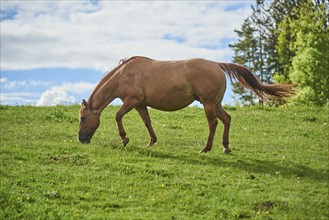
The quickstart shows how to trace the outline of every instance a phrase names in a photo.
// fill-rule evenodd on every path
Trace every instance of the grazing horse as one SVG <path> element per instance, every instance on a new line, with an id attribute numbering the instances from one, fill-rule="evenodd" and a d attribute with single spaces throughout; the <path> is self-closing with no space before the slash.
<path id="1" fill-rule="evenodd" d="M 83 100 L 80 112 L 80 122 L 78 134 L 78 138 L 81 143 L 89 143 L 100 123 L 100 116 L 102 111 L 116 98 L 120 98 L 123 103 L 121 107 L 116 114 L 116 120 L 120 136 L 124 146 L 129 142 L 122 121 L 123 116 L 131 110 L 136 109 L 143 120 L 150 136 L 150 146 L 156 143 L 157 138 L 152 127 L 147 107 L 165 111 L 175 111 L 189 106 L 193 101 L 198 100 L 203 104 L 206 117 L 208 121 L 209 129 L 209 133 L 207 143 L 200 152 L 206 152 L 211 150 L 213 143 L 214 136 L 217 125 L 217 118 L 221 120 L 224 126 L 222 143 L 224 147 L 224 153 L 230 153 L 229 142 L 229 133 L 231 117 L 223 108 L 221 104 L 226 88 L 226 74 L 231 80 L 235 79 L 245 87 L 253 92 L 262 99 L 273 99 L 283 100 L 293 94 L 293 85 L 289 84 L 265 84 L 260 82 L 248 69 L 238 65 L 230 63 L 220 63 L 198 58 L 194 59 L 175 61 L 158 61 L 146 57 L 136 56 L 125 60 L 121 60 L 118 66 L 106 75 L 96 87 L 87 101 Z"/>

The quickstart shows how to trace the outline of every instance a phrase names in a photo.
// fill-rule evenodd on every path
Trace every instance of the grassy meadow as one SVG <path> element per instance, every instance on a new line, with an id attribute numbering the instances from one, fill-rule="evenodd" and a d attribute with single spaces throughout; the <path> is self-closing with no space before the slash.
<path id="1" fill-rule="evenodd" d="M 158 142 L 154 147 L 146 148 L 149 140 L 147 131 L 137 112 L 133 111 L 124 117 L 124 124 L 130 141 L 126 148 L 122 146 L 114 118 L 118 107 L 109 106 L 102 114 L 100 127 L 93 138 L 91 144 L 83 145 L 77 141 L 78 113 L 80 106 L 39 107 L 23 106 L 18 107 L 0 106 L 0 159 L 0 219 L 289 219 L 308 220 L 329 219 L 329 125 L 329 108 L 299 108 L 295 107 L 265 108 L 227 108 L 232 117 L 230 145 L 233 152 L 229 155 L 223 154 L 221 143 L 222 127 L 220 122 L 217 129 L 213 150 L 205 154 L 198 154 L 206 141 L 208 133 L 207 123 L 202 109 L 194 107 L 175 112 L 161 112 L 150 108 L 150 113 L 154 129 L 158 137 Z"/>

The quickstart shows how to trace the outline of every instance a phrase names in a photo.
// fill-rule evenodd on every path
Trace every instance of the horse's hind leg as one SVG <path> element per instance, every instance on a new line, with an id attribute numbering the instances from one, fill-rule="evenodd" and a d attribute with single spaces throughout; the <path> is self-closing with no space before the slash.
<path id="1" fill-rule="evenodd" d="M 230 125 L 231 117 L 223 108 L 220 104 L 218 104 L 216 109 L 217 117 L 221 120 L 224 125 L 224 129 L 222 143 L 224 147 L 224 152 L 225 154 L 229 154 L 231 151 L 229 147 L 229 135 Z"/>
<path id="2" fill-rule="evenodd" d="M 148 146 L 151 146 L 156 143 L 157 139 L 157 138 L 151 124 L 151 122 L 147 107 L 148 106 L 140 106 L 135 108 L 139 113 L 146 127 L 147 128 L 151 139 L 150 140 L 150 144 L 149 142 Z"/>
<path id="3" fill-rule="evenodd" d="M 212 147 L 215 133 L 218 121 L 217 120 L 217 116 L 216 112 L 215 105 L 210 103 L 205 103 L 204 106 L 205 113 L 208 121 L 209 131 L 208 139 L 206 144 L 205 147 L 199 152 L 201 153 L 210 151 Z"/>

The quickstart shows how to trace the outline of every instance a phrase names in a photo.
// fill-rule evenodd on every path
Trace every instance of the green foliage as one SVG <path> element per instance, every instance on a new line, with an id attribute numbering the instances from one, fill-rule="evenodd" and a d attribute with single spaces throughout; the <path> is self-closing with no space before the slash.
<path id="1" fill-rule="evenodd" d="M 298 18 L 290 23 L 291 29 L 297 41 L 291 43 L 294 51 L 295 51 L 295 55 L 292 60 L 292 69 L 290 74 L 291 80 L 299 85 L 299 92 L 295 100 L 300 103 L 309 104 L 323 105 L 329 102 L 329 60 L 326 56 L 329 50 L 329 32 L 327 20 L 329 16 L 327 9 L 324 5 L 320 5 L 320 7 L 314 7 L 314 3 L 310 2 L 303 4 L 297 12 Z"/>
<path id="2" fill-rule="evenodd" d="M 277 40 L 278 42 L 276 46 L 277 52 L 278 50 L 279 57 L 278 61 L 282 67 L 283 70 L 275 74 L 275 81 L 279 83 L 284 82 L 289 82 L 290 80 L 289 75 L 291 67 L 292 59 L 294 55 L 294 53 L 291 48 L 291 47 L 290 43 L 294 41 L 291 34 L 291 29 L 288 23 L 289 17 L 290 16 L 286 16 L 286 17 L 283 21 L 279 23 L 278 36 Z"/>
<path id="3" fill-rule="evenodd" d="M 328 177 L 328 133 L 329 127 L 328 108 L 266 108 L 257 106 L 252 108 L 238 108 L 230 107 L 228 110 L 232 117 L 231 132 L 231 145 L 233 153 L 229 155 L 223 154 L 221 144 L 222 127 L 219 123 L 213 150 L 206 154 L 198 154 L 206 140 L 208 131 L 203 109 L 197 108 L 188 108 L 175 112 L 161 112 L 149 109 L 154 128 L 158 136 L 158 143 L 152 148 L 144 147 L 148 142 L 148 134 L 137 112 L 133 111 L 124 117 L 124 122 L 130 142 L 126 147 L 122 147 L 114 117 L 119 107 L 108 107 L 101 116 L 101 124 L 90 145 L 83 145 L 77 142 L 78 114 L 79 106 L 35 107 L 18 107 L 0 106 L 1 135 L 0 140 L 0 219 L 321 219 L 329 219 Z"/>
<path id="4" fill-rule="evenodd" d="M 270 83 L 273 81 L 281 83 L 287 83 L 292 82 L 298 85 L 296 98 L 293 100 L 297 104 L 315 105 L 322 106 L 328 104 L 329 98 L 329 59 L 326 57 L 329 50 L 329 31 L 328 27 L 329 15 L 329 5 L 327 1 L 297 0 L 286 0 L 282 1 L 276 0 L 270 3 L 260 0 L 256 0 L 252 15 L 246 19 L 242 25 L 241 31 L 236 31 L 240 41 L 232 46 L 235 53 L 233 62 L 237 62 L 250 68 L 247 62 L 252 63 L 252 69 L 259 77 L 261 81 Z M 251 50 L 254 52 L 246 59 L 242 59 L 237 56 L 243 56 L 245 51 Z M 253 34 L 249 34 L 248 30 L 244 28 L 246 21 L 248 21 L 248 26 L 253 30 Z M 233 91 L 241 95 L 243 100 L 245 95 L 240 88 Z M 243 48 L 240 44 L 244 41 Z"/>
<path id="5" fill-rule="evenodd" d="M 277 31 L 277 25 L 283 18 L 283 14 L 289 13 L 294 4 L 291 3 L 275 1 L 269 4 L 262 0 L 257 0 L 254 7 L 252 4 L 253 13 L 242 23 L 241 30 L 235 30 L 239 38 L 238 42 L 228 46 L 234 49 L 234 53 L 233 62 L 243 65 L 248 68 L 257 75 L 261 82 L 272 83 L 274 74 L 278 75 L 282 75 L 283 69 L 279 61 L 280 59 L 276 48 L 278 32 Z M 239 98 L 242 104 L 253 105 L 254 103 L 255 96 L 238 85 L 233 85 L 233 92 L 239 95 Z M 263 103 L 260 100 L 259 103 Z"/>

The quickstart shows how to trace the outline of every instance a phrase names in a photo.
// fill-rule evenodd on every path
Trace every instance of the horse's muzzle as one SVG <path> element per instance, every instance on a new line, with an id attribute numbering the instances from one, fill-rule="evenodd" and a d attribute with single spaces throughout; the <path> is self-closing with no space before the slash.
<path id="1" fill-rule="evenodd" d="M 86 144 L 90 143 L 90 138 L 91 140 L 90 136 L 84 135 L 80 135 L 78 138 L 80 142 L 81 143 Z"/>

